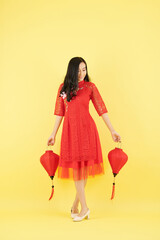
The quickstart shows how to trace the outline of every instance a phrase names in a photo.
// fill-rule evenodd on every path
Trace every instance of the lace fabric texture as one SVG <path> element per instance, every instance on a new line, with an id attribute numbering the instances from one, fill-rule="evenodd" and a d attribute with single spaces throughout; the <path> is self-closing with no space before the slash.
<path id="1" fill-rule="evenodd" d="M 89 101 L 91 100 L 99 116 L 108 111 L 102 98 L 95 84 L 91 82 L 85 82 L 84 80 L 79 83 L 79 88 L 77 92 L 77 96 L 74 96 L 70 102 L 67 102 L 65 92 L 59 97 L 62 84 L 61 84 L 58 90 L 55 107 L 54 113 L 55 115 L 64 116 L 64 119 L 62 132 L 60 154 L 58 170 L 58 177 L 62 178 L 78 180 L 84 179 L 90 176 L 94 177 L 95 175 L 99 175 L 104 174 L 103 160 L 100 141 L 98 131 L 95 123 L 89 112 Z"/>
<path id="2" fill-rule="evenodd" d="M 60 96 L 60 92 L 62 87 L 62 85 L 61 83 L 58 89 L 58 93 L 57 93 L 55 106 L 54 115 L 64 116 L 65 114 L 65 108 L 64 101 L 62 96 Z"/>
<path id="3" fill-rule="evenodd" d="M 92 83 L 92 89 L 91 96 L 91 100 L 99 116 L 100 116 L 104 113 L 108 112 L 108 111 L 104 102 L 100 94 L 98 89 L 94 83 Z"/>

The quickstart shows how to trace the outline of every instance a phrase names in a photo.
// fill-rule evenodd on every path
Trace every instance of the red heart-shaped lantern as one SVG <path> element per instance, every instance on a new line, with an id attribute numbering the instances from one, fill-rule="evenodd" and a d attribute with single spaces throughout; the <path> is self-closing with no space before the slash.
<path id="1" fill-rule="evenodd" d="M 126 153 L 124 153 L 122 149 L 117 147 L 114 148 L 116 149 L 111 150 L 108 154 L 108 158 L 111 166 L 113 175 L 114 175 L 114 179 L 112 192 L 111 201 L 114 197 L 115 193 L 115 178 L 118 173 L 119 173 L 120 169 L 124 166 L 128 159 L 128 157 Z"/>
<path id="2" fill-rule="evenodd" d="M 58 155 L 51 150 L 46 150 L 44 154 L 40 157 L 40 161 L 42 165 L 45 169 L 52 180 L 52 190 L 51 195 L 49 199 L 50 201 L 53 196 L 54 192 L 54 190 L 53 179 L 59 163 L 59 155 Z"/>

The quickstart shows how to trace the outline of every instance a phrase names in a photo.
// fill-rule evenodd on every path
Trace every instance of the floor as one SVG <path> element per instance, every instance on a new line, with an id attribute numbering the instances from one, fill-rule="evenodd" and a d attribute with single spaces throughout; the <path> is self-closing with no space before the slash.
<path id="1" fill-rule="evenodd" d="M 52 201 L 44 202 L 37 201 L 23 200 L 1 201 L 1 219 L 0 226 L 1 228 L 0 235 L 1 240 L 17 239 L 15 240 L 42 239 L 61 239 L 81 239 L 85 237 L 91 238 L 92 240 L 98 237 L 102 239 L 110 239 L 115 240 L 119 239 L 128 240 L 147 240 L 149 239 L 160 240 L 160 214 L 159 203 L 141 202 L 129 202 L 113 200 L 107 200 L 105 204 L 100 204 L 96 206 L 95 203 L 90 204 L 90 218 L 79 222 L 73 222 L 70 216 L 70 205 L 67 201 L 65 207 L 54 203 L 54 197 Z"/>

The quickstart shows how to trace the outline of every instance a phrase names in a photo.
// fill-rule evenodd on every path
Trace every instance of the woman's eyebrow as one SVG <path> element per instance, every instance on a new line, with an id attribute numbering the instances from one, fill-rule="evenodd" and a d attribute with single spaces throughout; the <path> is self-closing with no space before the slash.
<path id="1" fill-rule="evenodd" d="M 83 69 L 87 68 L 85 67 L 81 68 Z M 80 70 L 80 69 L 79 68 L 79 70 Z"/>

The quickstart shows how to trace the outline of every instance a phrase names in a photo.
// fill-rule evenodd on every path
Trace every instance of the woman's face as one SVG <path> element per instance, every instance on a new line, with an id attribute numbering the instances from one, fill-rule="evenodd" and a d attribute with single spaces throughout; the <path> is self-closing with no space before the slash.
<path id="1" fill-rule="evenodd" d="M 86 73 L 86 66 L 84 62 L 81 62 L 79 65 L 78 77 L 78 81 L 82 81 L 85 77 Z"/>

